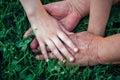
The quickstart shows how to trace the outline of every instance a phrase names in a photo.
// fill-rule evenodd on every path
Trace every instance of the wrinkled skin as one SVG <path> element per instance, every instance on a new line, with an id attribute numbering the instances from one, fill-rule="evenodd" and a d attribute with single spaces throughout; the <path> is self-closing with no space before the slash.
<path id="1" fill-rule="evenodd" d="M 70 37 L 73 41 L 74 43 L 75 41 L 75 43 L 78 47 L 79 48 L 79 52 L 77 53 L 75 53 L 73 54 L 76 60 L 75 61 L 70 63 L 72 65 L 79 65 L 80 63 L 81 66 L 92 65 L 90 66 L 100 64 L 101 60 L 100 62 L 101 59 L 99 59 L 98 51 L 98 47 L 101 47 L 98 45 L 100 45 L 103 39 L 102 37 L 98 36 L 88 32 L 79 32 L 81 33 L 73 34 L 69 35 Z M 57 59 L 55 56 L 50 53 L 49 56 L 49 58 L 53 59 Z M 39 55 L 39 58 L 36 58 L 39 60 L 43 60 L 44 59 L 43 55 Z M 69 51 L 72 53 L 73 53 L 70 49 Z"/>
<path id="2" fill-rule="evenodd" d="M 89 11 L 89 0 L 83 0 L 85 1 L 82 0 L 82 3 L 79 2 L 80 7 L 81 6 L 78 13 L 77 9 L 76 11 L 74 4 L 71 4 L 70 0 L 63 0 L 65 1 L 61 1 L 52 3 L 45 5 L 45 9 L 49 12 L 48 13 L 58 20 L 62 25 L 63 23 L 63 25 L 68 31 L 72 31 L 76 26 L 80 20 L 81 19 L 87 15 L 88 15 Z M 80 0 L 76 0 L 78 1 Z M 85 6 L 86 5 L 88 6 Z"/>

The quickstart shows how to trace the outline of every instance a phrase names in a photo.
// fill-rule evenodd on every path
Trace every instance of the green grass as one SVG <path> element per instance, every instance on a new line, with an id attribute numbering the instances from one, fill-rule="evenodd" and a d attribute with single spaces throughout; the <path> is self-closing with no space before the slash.
<path id="1" fill-rule="evenodd" d="M 49 61 L 51 62 L 47 63 L 43 60 L 44 61 L 39 61 L 35 60 L 34 55 L 31 51 L 29 47 L 29 44 L 32 40 L 29 38 L 23 39 L 23 35 L 26 30 L 30 27 L 30 25 L 28 21 L 25 13 L 20 3 L 19 4 L 19 0 L 0 0 L 0 53 L 1 51 L 0 56 L 0 76 L 1 80 L 120 80 L 120 65 L 99 65 L 92 67 L 86 66 L 88 67 L 73 66 L 69 66 L 69 64 L 66 64 L 66 66 L 63 66 L 63 64 L 57 64 L 57 61 L 55 60 L 51 60 Z M 120 33 L 120 4 L 116 4 L 112 9 L 111 16 L 110 14 L 110 19 L 107 26 L 106 33 L 105 35 L 108 36 L 113 34 Z M 87 17 L 83 19 L 75 30 L 75 32 L 78 32 L 86 30 L 88 22 L 88 18 Z M 52 2 L 57 0 L 43 0 L 41 1 L 45 4 L 46 3 Z"/>

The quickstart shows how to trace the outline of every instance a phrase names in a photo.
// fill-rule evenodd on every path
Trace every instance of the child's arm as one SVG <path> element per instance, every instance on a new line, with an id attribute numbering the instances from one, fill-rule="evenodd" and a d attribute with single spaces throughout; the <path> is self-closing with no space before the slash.
<path id="1" fill-rule="evenodd" d="M 111 8 L 113 1 L 114 0 L 91 0 L 90 5 L 90 16 L 88 28 L 88 31 L 94 33 L 94 34 L 103 36 L 105 31 L 106 26 L 109 16 Z"/>
<path id="2" fill-rule="evenodd" d="M 22 4 L 26 12 L 32 28 L 35 34 L 39 44 L 40 48 L 40 49 L 44 55 L 44 56 L 47 62 L 48 60 L 47 52 L 46 50 L 46 46 L 44 45 L 47 45 L 53 53 L 58 59 L 62 61 L 63 59 L 63 55 L 68 59 L 68 60 L 73 61 L 74 59 L 73 57 L 65 47 L 63 43 L 63 42 L 67 45 L 75 52 L 77 51 L 77 48 L 76 47 L 68 36 L 64 33 L 60 27 L 62 27 L 62 25 L 60 24 L 46 12 L 43 6 L 40 1 L 41 0 L 20 0 L 20 1 Z M 62 55 L 60 54 L 64 54 Z"/>

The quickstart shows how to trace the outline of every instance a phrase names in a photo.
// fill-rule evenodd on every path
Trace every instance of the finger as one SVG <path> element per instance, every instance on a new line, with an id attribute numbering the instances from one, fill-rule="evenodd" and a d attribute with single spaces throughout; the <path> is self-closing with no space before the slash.
<path id="1" fill-rule="evenodd" d="M 70 54 L 63 44 L 58 38 L 59 37 L 55 37 L 51 38 L 51 39 L 59 50 L 70 62 L 74 61 L 74 57 Z"/>
<path id="2" fill-rule="evenodd" d="M 29 28 L 25 33 L 23 36 L 25 38 L 26 37 L 33 32 L 32 29 L 33 28 Z"/>
<path id="3" fill-rule="evenodd" d="M 36 53 L 40 53 L 41 52 L 40 48 L 36 48 L 38 49 L 32 49 L 32 52 L 36 54 Z M 50 49 L 47 49 L 47 53 L 51 52 Z"/>
<path id="4" fill-rule="evenodd" d="M 39 50 L 41 50 L 42 54 L 43 54 L 46 61 L 47 63 L 49 61 L 46 49 L 45 44 L 44 42 L 40 41 L 39 44 L 39 48 L 40 46 Z"/>
<path id="5" fill-rule="evenodd" d="M 36 49 L 38 46 L 38 42 L 36 38 L 34 38 L 30 45 L 31 49 Z"/>
<path id="6" fill-rule="evenodd" d="M 38 48 L 32 49 L 32 52 L 36 54 L 36 53 L 40 53 L 41 51 L 38 45 Z M 47 52 L 51 52 L 51 51 L 48 47 L 47 45 L 46 49 L 47 47 Z"/>
<path id="7" fill-rule="evenodd" d="M 68 47 L 66 46 L 68 51 L 73 55 L 71 56 L 75 56 L 74 52 Z"/>
<path id="8" fill-rule="evenodd" d="M 38 60 L 44 60 L 45 59 L 43 55 L 44 54 L 39 54 L 41 55 L 37 55 L 36 58 Z M 50 53 L 48 55 L 50 60 L 51 59 L 59 59 L 54 55 L 52 54 L 54 53 Z M 78 65 L 83 66 L 83 64 L 80 64 L 76 62 L 71 62 L 70 65 Z M 84 65 L 85 65 L 85 64 L 84 63 Z"/>
<path id="9" fill-rule="evenodd" d="M 48 55 L 49 56 L 49 59 L 58 59 L 53 53 L 50 53 Z M 44 60 L 44 57 L 43 54 L 39 55 L 36 56 L 36 58 L 37 60 Z M 62 61 L 64 63 L 66 62 L 66 60 L 64 60 Z M 61 62 L 61 61 L 60 62 Z"/>
<path id="10" fill-rule="evenodd" d="M 75 52 L 78 52 L 78 49 L 76 45 L 74 44 L 73 43 L 69 37 L 62 32 L 59 32 L 58 35 L 59 38 L 69 47 Z"/>
<path id="11" fill-rule="evenodd" d="M 32 49 L 32 52 L 35 54 L 39 53 L 41 51 L 37 49 Z"/>
<path id="12" fill-rule="evenodd" d="M 61 61 L 63 61 L 64 58 L 63 57 L 57 49 L 56 47 L 51 40 L 46 40 L 46 43 L 54 55 Z"/>
<path id="13" fill-rule="evenodd" d="M 37 55 L 36 58 L 38 60 L 44 60 L 45 59 L 43 55 L 44 54 L 39 54 L 41 55 Z M 59 59 L 54 55 L 52 54 L 54 53 L 49 53 L 48 56 L 50 59 Z"/>
<path id="14" fill-rule="evenodd" d="M 62 26 L 59 27 L 63 30 L 63 33 L 64 31 L 67 35 L 71 35 L 75 33 L 71 32 L 70 32 L 67 30 Z"/>

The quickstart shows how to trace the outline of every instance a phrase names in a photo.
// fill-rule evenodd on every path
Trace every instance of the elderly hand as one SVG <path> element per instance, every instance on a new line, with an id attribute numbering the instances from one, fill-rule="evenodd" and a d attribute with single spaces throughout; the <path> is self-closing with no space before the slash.
<path id="1" fill-rule="evenodd" d="M 79 49 L 79 52 L 78 53 L 74 53 L 68 48 L 70 52 L 74 55 L 75 59 L 75 61 L 74 62 L 70 62 L 71 65 L 79 65 L 83 66 L 90 65 L 90 66 L 100 64 L 120 64 L 120 48 L 119 50 L 120 44 L 120 34 L 117 34 L 107 37 L 104 38 L 100 36 L 87 32 L 79 32 L 81 33 L 73 34 L 69 35 L 73 41 L 74 42 L 75 42 Z M 37 58 L 38 60 L 42 60 L 44 59 L 43 55 L 36 55 L 38 56 Z M 56 57 L 50 53 L 49 56 L 52 59 L 56 59 Z"/>

